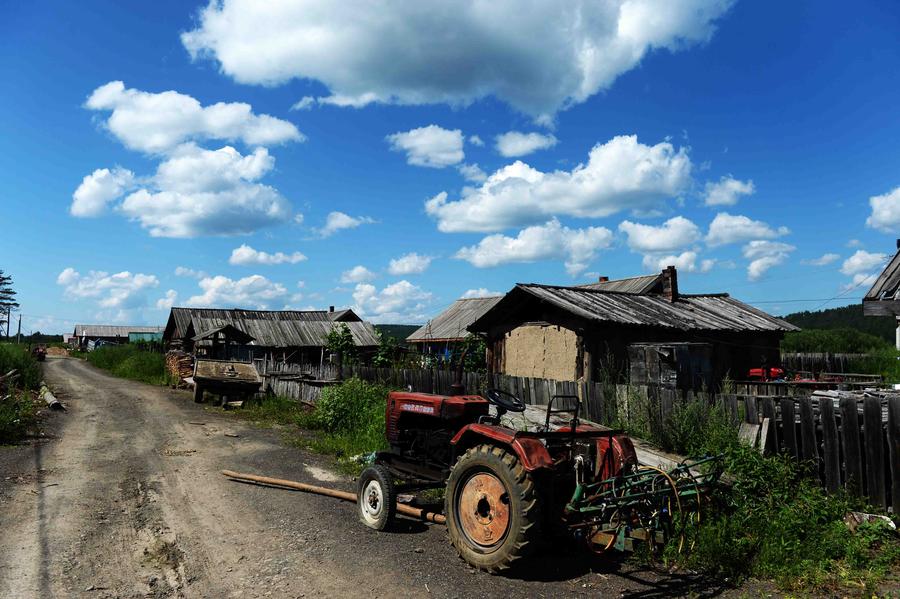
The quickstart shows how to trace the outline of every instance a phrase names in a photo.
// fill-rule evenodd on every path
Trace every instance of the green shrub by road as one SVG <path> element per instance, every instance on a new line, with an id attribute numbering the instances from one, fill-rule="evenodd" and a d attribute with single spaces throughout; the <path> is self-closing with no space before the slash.
<path id="1" fill-rule="evenodd" d="M 103 346 L 87 354 L 87 361 L 94 366 L 108 371 L 115 376 L 155 385 L 167 385 L 170 381 L 170 377 L 166 369 L 164 354 L 145 351 L 135 345 L 120 345 L 118 346 Z"/>
<path id="2" fill-rule="evenodd" d="M 0 376 L 4 375 L 12 370 L 16 370 L 19 376 L 14 379 L 14 383 L 7 382 L 0 386 L 0 445 L 4 445 L 18 443 L 28 435 L 36 433 L 39 429 L 38 406 L 32 392 L 38 388 L 41 378 L 40 366 L 23 345 L 3 344 L 0 348 Z"/>

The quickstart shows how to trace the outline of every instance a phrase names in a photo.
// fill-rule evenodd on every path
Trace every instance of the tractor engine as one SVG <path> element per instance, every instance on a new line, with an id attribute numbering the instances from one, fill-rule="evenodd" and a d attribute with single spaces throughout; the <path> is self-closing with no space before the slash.
<path id="1" fill-rule="evenodd" d="M 404 392 L 393 392 L 388 395 L 386 410 L 386 437 L 393 451 L 399 455 L 419 460 L 431 466 L 446 468 L 450 466 L 452 447 L 450 440 L 465 425 L 476 422 L 482 416 L 488 415 L 488 402 L 482 397 L 473 395 L 449 396 Z"/>

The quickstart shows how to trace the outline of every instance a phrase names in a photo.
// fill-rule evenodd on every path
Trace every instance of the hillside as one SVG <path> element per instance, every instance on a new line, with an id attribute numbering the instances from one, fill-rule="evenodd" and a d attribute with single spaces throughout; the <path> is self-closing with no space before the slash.
<path id="1" fill-rule="evenodd" d="M 814 312 L 806 311 L 790 314 L 782 318 L 803 329 L 828 329 L 849 328 L 879 337 L 892 344 L 894 343 L 896 323 L 892 317 L 871 317 L 864 316 L 861 302 L 843 307 L 823 310 Z"/>

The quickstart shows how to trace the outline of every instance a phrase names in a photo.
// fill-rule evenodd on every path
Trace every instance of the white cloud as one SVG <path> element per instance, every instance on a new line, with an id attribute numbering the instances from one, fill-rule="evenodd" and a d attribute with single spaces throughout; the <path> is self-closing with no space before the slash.
<path id="1" fill-rule="evenodd" d="M 668 220 L 660 226 L 654 226 L 624 221 L 617 227 L 627 235 L 628 247 L 637 252 L 669 252 L 686 247 L 698 241 L 702 236 L 699 228 L 690 220 L 679 215 Z"/>
<path id="2" fill-rule="evenodd" d="M 745 258 L 752 261 L 748 264 L 747 272 L 749 281 L 757 281 L 772 267 L 782 264 L 796 248 L 792 245 L 784 243 L 765 240 L 752 240 L 742 248 L 742 253 Z"/>
<path id="3" fill-rule="evenodd" d="M 717 214 L 709 226 L 709 230 L 706 240 L 709 246 L 717 246 L 743 242 L 751 240 L 770 239 L 789 234 L 790 230 L 783 226 L 776 229 L 761 221 L 755 221 L 743 215 L 733 215 L 723 212 Z"/>
<path id="4" fill-rule="evenodd" d="M 208 274 L 204 271 L 200 270 L 196 270 L 186 267 L 181 266 L 177 266 L 174 272 L 176 276 L 183 277 L 201 279 L 208 277 Z"/>
<path id="5" fill-rule="evenodd" d="M 318 231 L 320 236 L 324 238 L 332 235 L 342 230 L 356 228 L 364 224 L 375 223 L 374 219 L 364 216 L 354 217 L 338 211 L 334 211 L 327 214 L 325 225 Z"/>
<path id="6" fill-rule="evenodd" d="M 541 222 L 551 216 L 560 215 L 593 218 L 604 217 L 625 210 L 639 210 L 657 207 L 666 199 L 678 195 L 690 182 L 691 162 L 684 147 L 677 151 L 668 141 L 649 146 L 639 143 L 636 136 L 620 136 L 592 148 L 587 163 L 578 165 L 571 171 L 541 172 L 520 161 L 504 167 L 492 174 L 483 185 L 474 189 L 466 187 L 460 200 L 448 201 L 446 192 L 442 192 L 425 203 L 426 212 L 438 221 L 438 228 L 445 232 L 479 231 L 486 232 Z"/>
<path id="7" fill-rule="evenodd" d="M 202 293 L 191 297 L 187 300 L 187 305 L 198 307 L 252 308 L 264 310 L 283 305 L 289 295 L 288 291 L 283 285 L 271 281 L 260 275 L 253 275 L 235 280 L 219 275 L 202 279 L 199 283 Z"/>
<path id="8" fill-rule="evenodd" d="M 360 264 L 348 270 L 343 272 L 340 279 L 342 283 L 361 283 L 370 281 L 376 278 L 376 274 Z"/>
<path id="9" fill-rule="evenodd" d="M 502 292 L 492 291 L 482 287 L 483 288 L 471 289 L 467 290 L 461 295 L 461 299 L 483 298 L 488 297 L 495 297 L 499 296 L 504 295 Z"/>
<path id="10" fill-rule="evenodd" d="M 425 127 L 418 128 L 405 132 L 394 133 L 386 137 L 393 151 L 405 152 L 407 156 L 407 163 L 411 165 L 436 168 L 441 168 L 454 165 L 463 161 L 465 157 L 463 149 L 464 137 L 460 130 L 448 130 L 432 124 Z"/>
<path id="11" fill-rule="evenodd" d="M 890 256 L 882 253 L 871 253 L 864 250 L 858 250 L 844 261 L 840 270 L 844 275 L 853 275 L 872 270 L 873 268 L 883 266 Z"/>
<path id="12" fill-rule="evenodd" d="M 497 152 L 506 157 L 519 157 L 527 155 L 539 150 L 547 149 L 555 146 L 558 142 L 557 138 L 551 134 L 542 134 L 534 132 L 526 133 L 515 131 L 511 131 L 497 136 L 495 139 Z"/>
<path id="13" fill-rule="evenodd" d="M 650 254 L 645 255 L 643 259 L 643 265 L 646 270 L 657 272 L 662 270 L 671 265 L 676 267 L 677 270 L 688 272 L 694 272 L 698 271 L 704 273 L 709 271 L 715 266 L 715 260 L 711 259 L 702 260 L 698 267 L 697 262 L 698 254 L 694 251 L 686 251 L 679 254 L 666 255 Z"/>
<path id="14" fill-rule="evenodd" d="M 485 144 L 481 137 L 477 135 L 472 135 L 468 137 L 468 142 L 474 146 L 483 147 Z"/>
<path id="15" fill-rule="evenodd" d="M 805 260 L 804 259 L 803 264 L 815 266 L 825 266 L 833 263 L 840 259 L 840 255 L 835 253 L 825 253 L 821 257 L 813 259 Z"/>
<path id="16" fill-rule="evenodd" d="M 147 186 L 130 194 L 118 207 L 123 214 L 137 221 L 155 237 L 189 238 L 208 235 L 232 235 L 252 233 L 262 228 L 289 221 L 292 215 L 291 206 L 276 189 L 256 181 L 273 168 L 274 160 L 263 147 L 244 157 L 234 148 L 227 146 L 217 150 L 206 150 L 189 143 L 176 149 L 173 155 L 159 165 L 156 175 L 147 182 Z"/>
<path id="17" fill-rule="evenodd" d="M 321 81 L 331 92 L 325 103 L 359 107 L 372 102 L 407 104 L 448 103 L 459 106 L 492 95 L 533 116 L 548 115 L 611 87 L 619 76 L 635 67 L 653 50 L 679 51 L 711 39 L 718 19 L 729 9 L 733 0 L 613 0 L 609 2 L 534 2 L 525 4 L 513 1 L 437 3 L 395 2 L 380 5 L 362 1 L 328 2 L 314 0 L 268 4 L 264 10 L 253 0 L 213 0 L 200 12 L 196 29 L 183 33 L 180 39 L 193 58 L 207 58 L 217 61 L 222 72 L 241 83 L 277 85 L 295 78 Z"/>
<path id="18" fill-rule="evenodd" d="M 70 213 L 77 217 L 91 217 L 98 216 L 103 213 L 110 202 L 119 198 L 134 183 L 134 174 L 126 169 L 117 167 L 112 170 L 105 168 L 95 170 L 92 174 L 85 176 L 73 195 L 73 201 L 70 207 Z"/>
<path id="19" fill-rule="evenodd" d="M 146 293 L 149 289 L 157 287 L 159 282 L 156 276 L 126 271 L 112 274 L 102 271 L 89 271 L 85 276 L 70 267 L 65 269 L 58 275 L 57 284 L 63 287 L 65 296 L 74 299 L 95 299 L 100 307 L 125 310 L 142 306 L 146 304 Z"/>
<path id="20" fill-rule="evenodd" d="M 156 301 L 156 308 L 160 310 L 168 310 L 177 303 L 178 293 L 173 289 L 169 289 L 164 296 Z"/>
<path id="21" fill-rule="evenodd" d="M 850 291 L 859 287 L 870 287 L 875 281 L 879 273 L 859 273 L 854 274 L 850 282 L 842 286 L 841 289 L 844 292 Z"/>
<path id="22" fill-rule="evenodd" d="M 869 201 L 871 209 L 871 213 L 866 222 L 867 226 L 889 233 L 900 230 L 900 187 L 897 187 L 885 194 L 871 197 Z"/>
<path id="23" fill-rule="evenodd" d="M 741 181 L 729 175 L 723 177 L 717 182 L 707 182 L 705 186 L 704 195 L 704 201 L 707 206 L 736 205 L 741 197 L 752 195 L 755 191 L 753 180 Z"/>
<path id="24" fill-rule="evenodd" d="M 851 239 L 846 243 L 846 247 L 850 248 L 861 247 L 863 246 L 862 242 L 858 239 Z"/>
<path id="25" fill-rule="evenodd" d="M 304 96 L 303 98 L 291 106 L 291 110 L 308 110 L 312 108 L 316 103 L 316 99 L 311 96 Z"/>
<path id="26" fill-rule="evenodd" d="M 563 259 L 568 273 L 574 276 L 585 270 L 596 256 L 597 251 L 609 247 L 613 237 L 612 232 L 603 227 L 592 227 L 581 229 L 572 229 L 563 226 L 555 219 L 543 224 L 522 229 L 515 238 L 499 234 L 490 235 L 484 238 L 476 245 L 460 249 L 456 254 L 456 258 L 465 260 L 479 268 L 493 267 L 508 263 L 523 262 L 527 263 L 542 260 Z"/>
<path id="27" fill-rule="evenodd" d="M 368 283 L 361 283 L 357 284 L 353 293 L 354 304 L 353 309 L 360 315 L 378 322 L 398 322 L 421 321 L 425 320 L 424 311 L 427 306 L 432 300 L 432 294 L 405 280 L 384 287 L 380 292 L 375 286 Z"/>
<path id="28" fill-rule="evenodd" d="M 291 254 L 286 254 L 282 252 L 271 253 L 257 250 L 243 243 L 240 247 L 234 249 L 229 259 L 229 263 L 233 265 L 263 265 L 294 264 L 308 259 L 305 255 L 299 252 L 294 252 Z"/>
<path id="29" fill-rule="evenodd" d="M 113 81 L 95 89 L 84 105 L 91 110 L 112 111 L 105 124 L 106 128 L 128 148 L 148 153 L 165 153 L 187 141 L 211 139 L 239 141 L 252 146 L 277 144 L 292 141 L 304 141 L 304 137 L 292 123 L 267 115 L 255 115 L 250 104 L 221 102 L 204 107 L 193 97 L 173 91 L 154 93 L 125 88 L 122 81 Z"/>
<path id="30" fill-rule="evenodd" d="M 423 255 L 413 252 L 395 259 L 391 259 L 389 264 L 388 271 L 391 275 L 399 276 L 400 275 L 421 274 L 428 268 L 434 257 Z"/>
<path id="31" fill-rule="evenodd" d="M 462 164 L 457 167 L 461 175 L 468 181 L 476 183 L 482 183 L 487 180 L 487 174 L 477 165 L 479 164 Z"/>

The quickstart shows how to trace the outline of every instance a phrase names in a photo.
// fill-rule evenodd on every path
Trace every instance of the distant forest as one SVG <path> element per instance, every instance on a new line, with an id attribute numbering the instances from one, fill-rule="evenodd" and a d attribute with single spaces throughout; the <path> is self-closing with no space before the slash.
<path id="1" fill-rule="evenodd" d="M 402 345 L 407 337 L 419 328 L 419 325 L 387 324 L 376 324 L 375 327 L 381 334 L 387 337 L 392 337 Z"/>
<path id="2" fill-rule="evenodd" d="M 813 312 L 806 311 L 789 314 L 783 318 L 789 322 L 803 329 L 844 329 L 848 328 L 879 337 L 893 345 L 895 338 L 896 320 L 891 317 L 878 317 L 864 316 L 862 304 L 858 303 L 842 307 Z"/>

